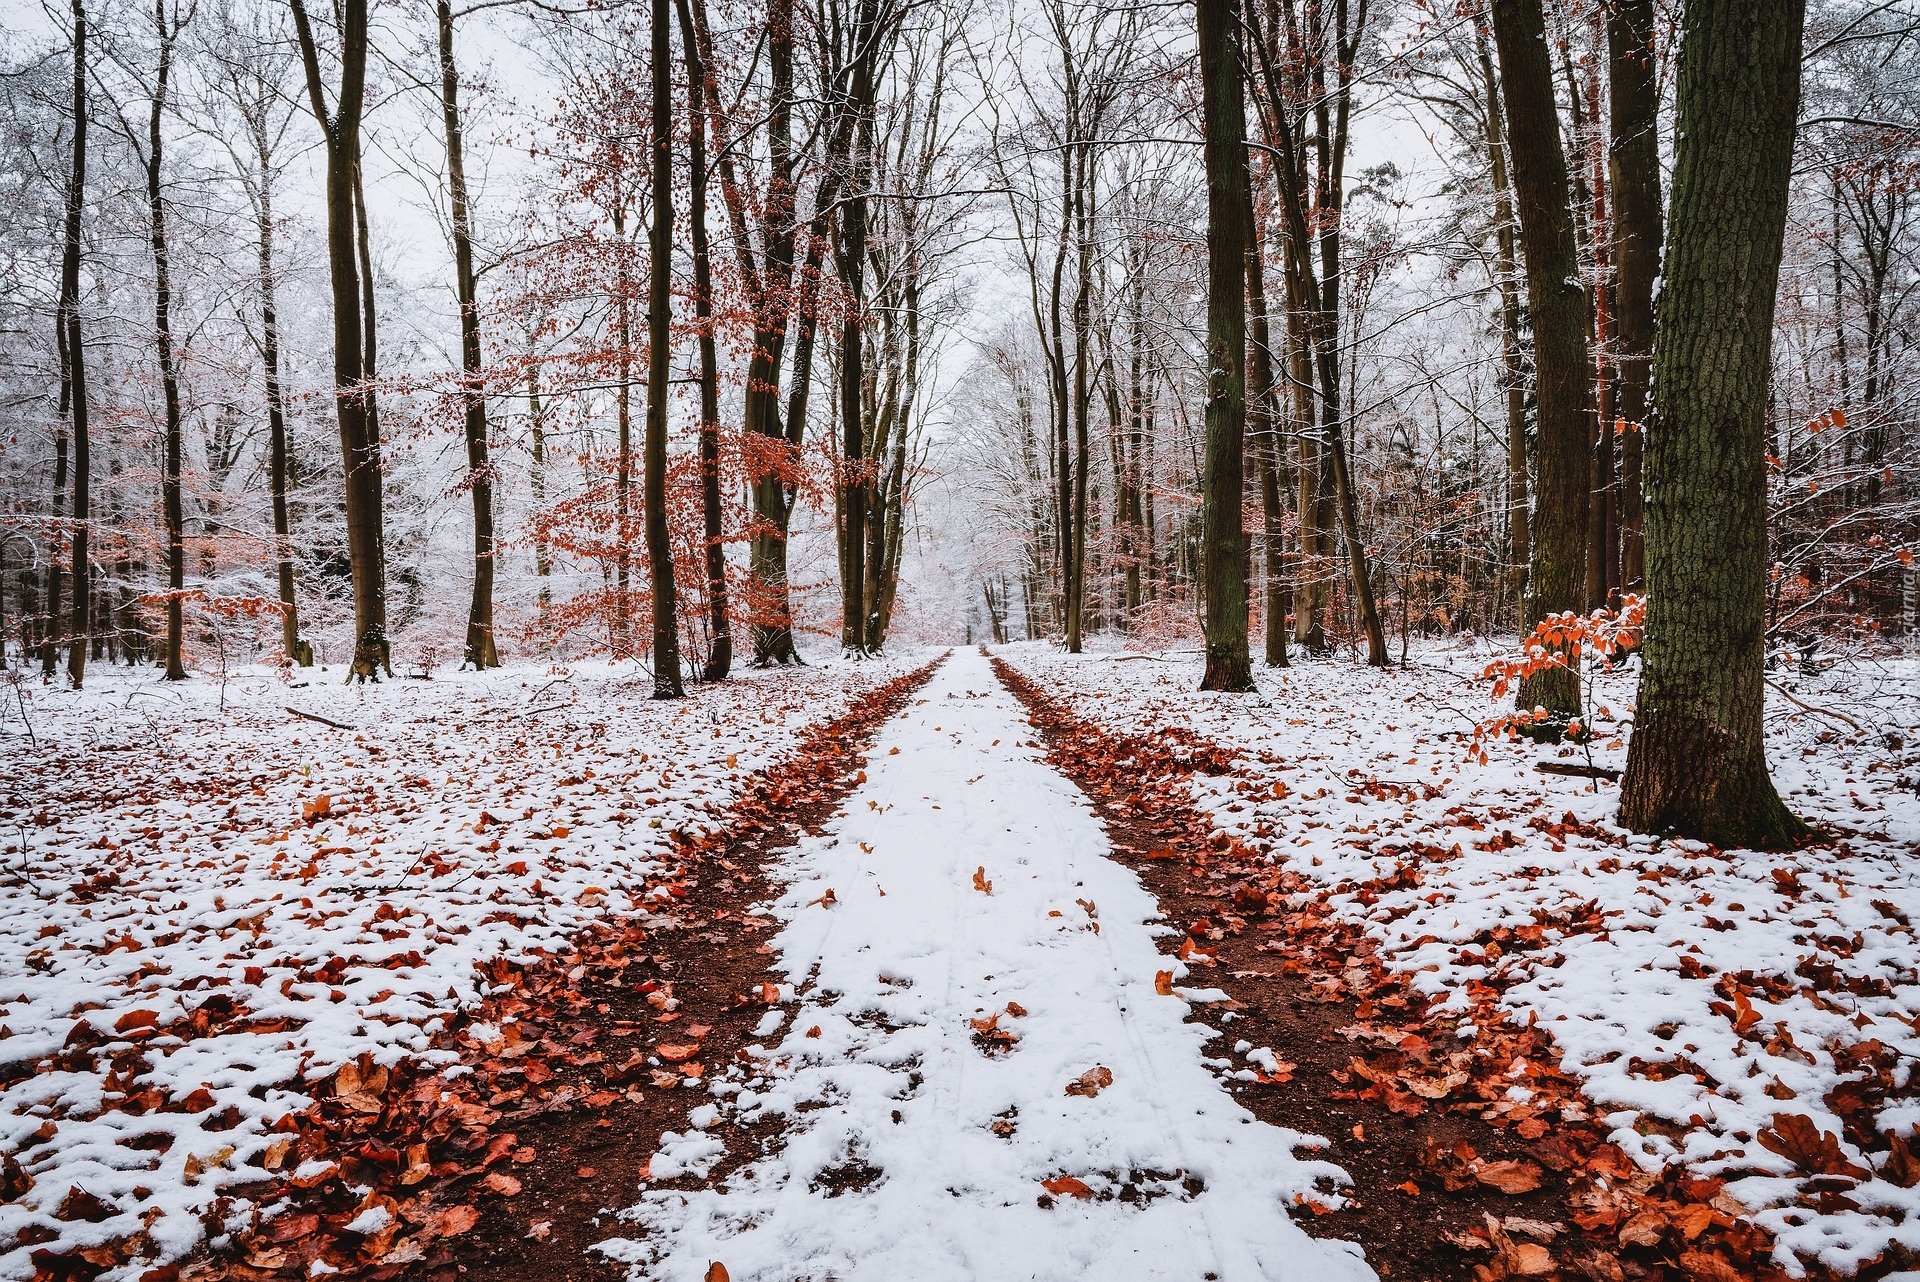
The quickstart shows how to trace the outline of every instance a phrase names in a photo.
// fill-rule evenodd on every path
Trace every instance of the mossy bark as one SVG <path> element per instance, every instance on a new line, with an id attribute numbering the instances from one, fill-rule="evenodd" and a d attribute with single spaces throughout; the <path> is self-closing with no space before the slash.
<path id="1" fill-rule="evenodd" d="M 1765 442 L 1771 344 L 1800 89 L 1803 0 L 1751 7 L 1745 0 L 1691 0 L 1686 10 L 1677 86 L 1676 163 L 1654 367 L 1653 416 L 1647 435 L 1645 539 L 1648 600 L 1642 682 L 1622 792 L 1621 823 L 1639 832 L 1672 832 L 1725 846 L 1780 847 L 1808 832 L 1783 804 L 1768 776 L 1763 749 L 1766 540 Z"/>

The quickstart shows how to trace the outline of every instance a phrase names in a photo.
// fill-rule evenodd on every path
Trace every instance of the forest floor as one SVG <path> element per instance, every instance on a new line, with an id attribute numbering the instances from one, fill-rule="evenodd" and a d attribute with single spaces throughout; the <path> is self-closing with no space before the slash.
<path id="1" fill-rule="evenodd" d="M 1429 650 L 1388 673 L 1331 661 L 1260 673 L 1259 696 L 1196 695 L 1197 657 L 1017 647 L 747 675 L 668 706 L 649 702 L 644 674 L 593 664 L 357 687 L 290 685 L 266 670 L 172 687 L 110 671 L 82 696 L 31 686 L 0 727 L 0 823 L 10 829 L 0 916 L 0 1277 L 271 1277 L 706 1278 L 717 1260 L 736 1278 L 1745 1278 L 1908 1268 L 1920 1246 L 1920 1160 L 1903 1139 L 1920 1119 L 1920 981 L 1910 920 L 1920 908 L 1920 663 L 1908 660 L 1783 673 L 1768 748 L 1783 791 L 1826 837 L 1784 857 L 1635 838 L 1613 827 L 1610 784 L 1536 772 L 1557 750 L 1472 740 L 1492 712 L 1474 650 Z M 1603 681 L 1598 701 L 1627 716 L 1626 677 Z"/>

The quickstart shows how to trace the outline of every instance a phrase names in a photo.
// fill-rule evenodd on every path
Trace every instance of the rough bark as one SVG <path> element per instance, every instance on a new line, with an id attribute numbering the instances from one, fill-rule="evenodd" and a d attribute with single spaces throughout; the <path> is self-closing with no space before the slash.
<path id="1" fill-rule="evenodd" d="M 298 36 L 310 104 L 323 136 L 326 176 L 326 220 L 334 348 L 335 406 L 341 437 L 349 560 L 353 583 L 356 646 L 348 680 L 377 680 L 380 668 L 391 674 L 390 646 L 387 636 L 381 510 L 382 465 L 377 427 L 371 416 L 363 353 L 365 339 L 356 192 L 368 38 L 366 0 L 342 0 L 340 77 L 336 105 L 328 110 L 324 75 L 304 0 L 289 0 Z"/>
<path id="2" fill-rule="evenodd" d="M 1493 0 L 1492 13 L 1533 332 L 1539 424 L 1537 495 L 1522 623 L 1528 631 L 1549 614 L 1582 610 L 1584 600 L 1589 468 L 1590 401 L 1587 298 L 1581 282 L 1566 160 L 1562 146 L 1541 0 Z M 1522 682 L 1518 705 L 1568 717 L 1579 711 L 1578 679 L 1570 667 L 1554 666 Z"/>
<path id="3" fill-rule="evenodd" d="M 711 645 L 702 673 L 703 681 L 725 680 L 731 668 L 732 640 L 723 527 L 719 444 L 718 365 L 714 325 L 710 242 L 706 219 L 708 187 L 706 146 L 708 79 L 689 0 L 676 0 L 689 92 L 688 152 L 689 169 L 689 218 L 694 284 L 694 300 L 699 358 L 700 427 L 698 433 L 703 523 L 705 584 Z"/>
<path id="4" fill-rule="evenodd" d="M 673 224 L 671 76 L 669 30 L 669 0 L 652 0 L 651 24 L 652 130 L 652 208 L 651 212 L 648 319 L 648 375 L 644 454 L 645 533 L 650 573 L 652 618 L 653 698 L 681 698 L 683 692 L 678 643 L 676 588 L 666 504 L 667 429 Z"/>
<path id="5" fill-rule="evenodd" d="M 1752 7 L 1742 0 L 1691 0 L 1684 15 L 1677 87 L 1675 169 L 1647 449 L 1645 665 L 1622 792 L 1621 823 L 1639 832 L 1672 832 L 1724 846 L 1777 847 L 1791 844 L 1808 830 L 1783 804 L 1768 775 L 1764 753 L 1764 614 L 1767 566 L 1765 464 L 1770 352 L 1799 100 L 1804 0 Z"/>
<path id="6" fill-rule="evenodd" d="M 91 598 L 88 559 L 90 442 L 80 290 L 82 212 L 85 200 L 87 111 L 85 51 L 87 27 L 81 0 L 71 0 L 73 50 L 71 171 L 67 190 L 60 298 L 69 369 L 71 430 L 73 445 L 73 476 L 71 560 L 71 623 L 69 629 L 68 676 L 74 689 L 82 686 L 87 652 Z"/>
<path id="7" fill-rule="evenodd" d="M 863 330 L 865 318 L 865 271 L 868 249 L 869 187 L 874 141 L 873 102 L 875 88 L 870 45 L 874 37 L 873 0 L 862 0 L 851 34 L 849 96 L 842 109 L 855 116 L 850 182 L 838 217 L 837 267 L 847 296 L 840 337 L 840 385 L 841 449 L 838 504 L 843 617 L 842 650 L 856 656 L 868 653 L 867 548 L 868 503 L 870 491 L 862 391 L 866 375 Z"/>
<path id="8" fill-rule="evenodd" d="M 1653 28 L 1654 0 L 1616 0 L 1608 9 L 1607 30 L 1610 65 L 1610 150 L 1613 194 L 1614 248 L 1618 264 L 1615 315 L 1616 412 L 1629 426 L 1619 440 L 1618 506 L 1622 587 L 1637 591 L 1644 577 L 1642 459 L 1655 334 L 1653 292 L 1663 239 L 1657 128 L 1658 97 Z"/>
<path id="9" fill-rule="evenodd" d="M 187 675 L 183 662 L 184 520 L 182 485 L 182 414 L 171 317 L 172 283 L 165 203 L 162 190 L 164 151 L 163 121 L 171 79 L 173 51 L 179 25 L 168 21 L 164 0 L 155 0 L 153 15 L 157 40 L 157 66 L 149 108 L 147 145 L 143 157 L 148 208 L 150 249 L 154 266 L 155 351 L 161 378 L 164 424 L 162 502 L 167 544 L 168 588 L 164 663 L 166 680 L 183 680 Z"/>
<path id="10" fill-rule="evenodd" d="M 493 624 L 493 586 L 495 574 L 495 544 L 487 415 L 470 208 L 464 165 L 463 130 L 458 97 L 459 81 L 454 50 L 454 18 L 450 0 L 437 0 L 437 17 L 442 116 L 447 154 L 449 199 L 461 341 L 463 419 L 474 527 L 474 565 L 464 661 L 477 669 L 500 666 Z"/>
<path id="11" fill-rule="evenodd" d="M 1244 126 L 1244 105 L 1234 0 L 1196 0 L 1204 121 L 1204 160 L 1207 186 L 1208 372 L 1202 488 L 1202 585 L 1206 664 L 1200 688 L 1223 691 L 1254 690 L 1249 649 L 1243 494 L 1244 480 L 1247 235 L 1249 202 Z"/>
<path id="12" fill-rule="evenodd" d="M 1521 600 L 1530 554 L 1530 514 L 1525 407 L 1525 376 L 1521 353 L 1518 244 L 1512 192 L 1508 169 L 1501 95 L 1485 30 L 1476 23 L 1476 46 L 1484 90 L 1485 125 L 1495 208 L 1495 268 L 1501 301 L 1502 364 L 1507 428 L 1507 504 L 1509 528 L 1509 590 L 1516 604 Z"/>
<path id="13" fill-rule="evenodd" d="M 270 144 L 263 118 L 254 130 L 257 166 L 256 225 L 262 336 L 261 347 L 269 425 L 269 477 L 275 538 L 275 556 L 281 616 L 283 653 L 288 661 L 311 665 L 311 653 L 300 641 L 289 501 L 293 471 L 281 374 L 276 290 L 272 196 L 273 164 Z"/>
<path id="14" fill-rule="evenodd" d="M 1253 178 L 1250 170 L 1243 188 L 1245 213 L 1246 269 L 1249 338 L 1246 367 L 1246 423 L 1259 486 L 1263 515 L 1264 659 L 1269 666 L 1288 667 L 1286 624 L 1287 603 L 1284 516 L 1272 368 L 1271 335 L 1265 281 L 1264 249 L 1252 196 Z"/>

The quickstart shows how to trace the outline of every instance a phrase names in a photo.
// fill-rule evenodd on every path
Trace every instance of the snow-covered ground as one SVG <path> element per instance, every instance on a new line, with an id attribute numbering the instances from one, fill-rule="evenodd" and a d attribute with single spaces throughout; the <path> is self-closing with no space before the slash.
<path id="1" fill-rule="evenodd" d="M 1489 655 L 1472 649 L 1425 649 L 1410 668 L 1375 671 L 1342 660 L 1259 671 L 1260 697 L 1198 694 L 1198 655 L 1065 654 L 1041 645 L 1014 645 L 1005 657 L 1096 722 L 1128 733 L 1180 726 L 1241 754 L 1231 775 L 1193 778 L 1194 796 L 1219 825 L 1318 883 L 1337 911 L 1365 925 L 1392 964 L 1464 1008 L 1464 985 L 1493 976 L 1517 1022 L 1537 1011 L 1615 1141 L 1650 1168 L 1677 1160 L 1732 1181 L 1727 1191 L 1779 1236 L 1780 1250 L 1845 1268 L 1895 1241 L 1920 1249 L 1920 1186 L 1920 1165 L 1888 1152 L 1888 1136 L 1910 1136 L 1919 1120 L 1920 974 L 1911 919 L 1920 918 L 1920 661 L 1913 658 L 1771 674 L 1792 698 L 1770 694 L 1767 744 L 1776 782 L 1794 809 L 1837 839 L 1785 856 L 1634 837 L 1613 825 L 1618 786 L 1535 773 L 1542 756 L 1584 765 L 1585 752 L 1492 742 L 1482 766 L 1459 734 L 1498 714 L 1478 676 Z M 1839 1141 L 1840 1162 L 1875 1174 L 1857 1183 L 1837 1170 L 1820 1182 L 1760 1140 L 1776 1114 L 1803 1115 Z M 1604 679 L 1594 701 L 1624 716 L 1634 696 L 1630 678 Z M 1621 766 L 1625 748 L 1617 738 L 1596 746 L 1596 762 Z"/>
<path id="2" fill-rule="evenodd" d="M 93 666 L 83 694 L 51 686 L 0 687 L 0 893 L 0 1151 L 7 1159 L 0 1222 L 0 1277 L 31 1276 L 30 1250 L 94 1245 L 144 1231 L 162 1259 L 190 1248 L 205 1230 L 198 1216 L 226 1186 L 261 1178 L 287 1148 L 267 1132 L 276 1118 L 313 1102 L 301 1089 L 366 1051 L 382 1064 L 427 1051 L 429 1035 L 488 981 L 479 964 L 552 945 L 605 913 L 632 911 L 673 892 L 672 834 L 715 825 L 750 773 L 787 753 L 799 732 L 925 657 L 905 654 L 884 662 L 747 673 L 672 703 L 653 703 L 646 673 L 605 664 L 535 665 L 346 688 L 339 677 L 259 668 L 169 686 L 152 671 Z"/>
<path id="3" fill-rule="evenodd" d="M 715 1259 L 736 1279 L 815 1278 L 972 1282 L 976 1279 L 1170 1278 L 1322 1282 L 1372 1277 L 1353 1245 L 1308 1238 L 1287 1216 L 1297 1197 L 1335 1201 L 1338 1168 L 1296 1153 L 1302 1137 L 1258 1122 L 1232 1100 L 1209 1065 L 1208 1029 L 1184 1021 L 1192 994 L 1156 992 L 1157 968 L 1185 969 L 1155 950 L 1157 904 L 1130 872 L 1109 859 L 1105 833 L 1073 785 L 1041 761 L 1022 710 L 977 652 L 957 652 L 912 707 L 882 731 L 869 755 L 868 778 L 822 836 L 803 839 L 787 866 L 795 879 L 772 910 L 785 924 L 773 944 L 799 1000 L 790 1021 L 770 1012 L 758 1062 L 715 1080 L 707 1130 L 683 1134 L 654 1159 L 654 1177 L 711 1165 L 739 1123 L 777 1115 L 787 1128 L 773 1157 L 743 1169 L 716 1191 L 653 1191 L 626 1216 L 649 1233 L 605 1248 L 651 1280 L 701 1279 Z"/>

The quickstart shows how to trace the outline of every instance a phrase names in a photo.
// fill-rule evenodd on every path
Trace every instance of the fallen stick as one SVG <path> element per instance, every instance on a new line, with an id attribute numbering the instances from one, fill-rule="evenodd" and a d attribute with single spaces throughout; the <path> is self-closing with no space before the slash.
<path id="1" fill-rule="evenodd" d="M 289 705 L 284 709 L 296 717 L 343 730 L 355 730 L 353 726 L 334 721 L 319 715 L 302 711 Z"/>
<path id="2" fill-rule="evenodd" d="M 1620 777 L 1621 771 L 1615 768 L 1558 762 L 1538 762 L 1535 767 L 1536 771 L 1548 774 L 1586 778 L 1598 778 L 1613 781 Z"/>
<path id="3" fill-rule="evenodd" d="M 1841 713 L 1812 706 L 1800 700 L 1790 692 L 1770 679 L 1764 679 L 1767 686 L 1800 709 L 1812 715 L 1835 719 L 1849 726 L 1859 733 L 1866 733 L 1859 723 Z"/>

